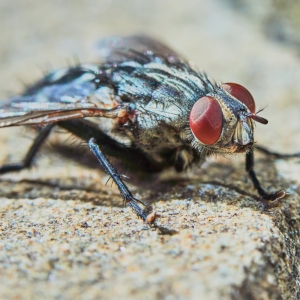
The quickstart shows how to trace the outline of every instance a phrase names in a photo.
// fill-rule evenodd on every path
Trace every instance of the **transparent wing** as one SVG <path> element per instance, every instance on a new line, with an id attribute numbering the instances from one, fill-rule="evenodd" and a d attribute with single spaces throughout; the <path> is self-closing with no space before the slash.
<path id="1" fill-rule="evenodd" d="M 130 98 L 134 103 L 138 99 L 141 105 L 146 105 L 152 99 L 157 102 L 164 104 L 171 94 L 173 102 L 187 94 L 194 93 L 194 89 L 198 90 L 202 83 L 196 72 L 175 52 L 160 42 L 145 36 L 132 36 L 123 38 L 108 38 L 101 41 L 100 46 L 104 53 L 106 63 L 102 65 L 82 65 L 71 68 L 60 69 L 49 74 L 26 90 L 22 96 L 15 97 L 0 103 L 0 127 L 44 124 L 77 118 L 94 117 L 103 117 L 116 118 L 124 114 Z M 118 101 L 114 98 L 118 94 Z M 127 104 L 122 102 L 126 98 Z M 176 100 L 174 94 L 178 95 Z M 182 69 L 186 71 L 181 73 Z"/>
<path id="2" fill-rule="evenodd" d="M 14 97 L 6 101 L 0 102 L 0 127 L 16 126 L 23 125 L 39 125 L 61 121 L 71 119 L 89 117 L 105 117 L 114 118 L 120 116 L 126 109 L 126 105 L 118 105 L 111 102 L 109 106 L 105 105 L 105 97 L 108 97 L 109 90 L 105 94 L 95 88 L 94 84 L 91 80 L 85 81 L 81 77 L 66 83 L 55 84 L 50 82 L 50 76 L 56 79 L 56 82 L 63 81 L 61 78 L 57 79 L 57 72 L 61 72 L 61 70 L 48 75 L 44 82 L 37 83 L 33 94 L 25 94 L 22 96 Z M 86 73 L 83 75 L 87 78 Z"/>
<path id="3" fill-rule="evenodd" d="M 114 37 L 106 38 L 102 40 L 97 44 L 100 49 L 100 54 L 102 59 L 107 62 L 122 62 L 131 60 L 139 63 L 144 64 L 152 62 L 163 63 L 170 66 L 170 65 L 179 67 L 179 68 L 188 66 L 187 61 L 174 51 L 167 46 L 160 42 L 156 40 L 146 36 L 131 36 L 127 37 Z"/>

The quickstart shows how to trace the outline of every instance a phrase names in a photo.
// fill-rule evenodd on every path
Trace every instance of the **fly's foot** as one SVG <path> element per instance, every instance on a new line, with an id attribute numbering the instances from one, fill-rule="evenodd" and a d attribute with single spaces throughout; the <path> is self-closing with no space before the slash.
<path id="1" fill-rule="evenodd" d="M 153 224 L 157 218 L 161 217 L 160 216 L 157 212 L 156 214 L 156 211 L 152 211 L 149 215 L 148 213 L 148 216 L 146 220 L 146 223 L 151 224 Z"/>
<path id="2" fill-rule="evenodd" d="M 144 203 L 139 200 L 135 198 L 131 195 L 127 195 L 129 196 L 125 198 L 127 199 L 124 199 L 124 203 L 132 208 L 132 210 L 136 213 L 139 218 L 143 219 L 143 221 L 147 221 L 146 220 L 148 216 L 148 211 L 147 207 Z M 140 204 L 139 206 L 139 203 L 143 205 L 146 208 L 142 208 Z"/>
<path id="3" fill-rule="evenodd" d="M 284 190 L 279 190 L 279 191 L 269 194 L 267 194 L 261 195 L 262 200 L 266 201 L 265 202 L 266 208 L 271 208 L 276 206 L 282 201 L 280 200 L 290 195 L 289 193 Z"/>
<path id="4" fill-rule="evenodd" d="M 148 224 L 153 224 L 155 221 L 159 216 L 153 209 L 153 208 L 151 205 L 147 206 L 140 201 L 134 198 L 131 198 L 129 202 L 125 203 L 130 206 L 138 216 L 139 217 L 143 219 L 143 221 L 147 223 Z M 142 207 L 136 202 L 139 202 L 143 204 L 145 208 L 143 210 Z"/>

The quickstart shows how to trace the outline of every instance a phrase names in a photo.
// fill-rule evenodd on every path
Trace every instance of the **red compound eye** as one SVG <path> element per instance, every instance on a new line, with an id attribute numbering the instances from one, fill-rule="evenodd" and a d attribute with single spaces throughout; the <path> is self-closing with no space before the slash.
<path id="1" fill-rule="evenodd" d="M 199 99 L 194 105 L 190 113 L 189 124 L 190 122 L 190 127 L 195 137 L 202 143 L 207 145 L 211 145 L 217 142 L 221 134 L 222 128 L 222 120 L 223 120 L 221 107 L 218 102 L 214 97 L 206 96 Z"/>
<path id="2" fill-rule="evenodd" d="M 255 102 L 253 97 L 249 91 L 244 87 L 238 84 L 234 83 L 225 83 L 221 85 L 222 90 L 223 89 L 243 103 L 247 106 L 251 113 L 255 113 Z"/>

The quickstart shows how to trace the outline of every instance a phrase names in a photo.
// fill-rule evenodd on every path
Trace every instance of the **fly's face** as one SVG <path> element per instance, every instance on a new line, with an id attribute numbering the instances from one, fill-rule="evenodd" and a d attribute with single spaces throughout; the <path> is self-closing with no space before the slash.
<path id="1" fill-rule="evenodd" d="M 253 120 L 267 125 L 267 120 L 258 116 L 255 112 L 255 103 L 253 97 L 247 89 L 240 85 L 233 83 L 225 83 L 212 92 L 201 98 L 195 103 L 191 111 L 189 120 L 190 128 L 197 143 L 209 150 L 215 153 L 237 153 L 244 152 L 248 149 L 253 146 L 254 140 L 254 127 Z"/>

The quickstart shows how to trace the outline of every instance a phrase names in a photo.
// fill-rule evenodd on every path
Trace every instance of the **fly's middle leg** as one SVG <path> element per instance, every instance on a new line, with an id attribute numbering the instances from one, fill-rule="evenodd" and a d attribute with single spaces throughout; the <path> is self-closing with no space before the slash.
<path id="1" fill-rule="evenodd" d="M 125 204 L 129 205 L 137 215 L 145 221 L 151 223 L 156 219 L 153 217 L 153 213 L 149 215 L 149 208 L 141 201 L 133 197 L 132 193 L 131 193 L 126 185 L 121 178 L 121 175 L 117 173 L 115 169 L 107 159 L 96 143 L 95 139 L 91 138 L 88 143 L 90 149 L 107 172 L 110 176 L 117 186 L 124 200 Z"/>
<path id="2" fill-rule="evenodd" d="M 53 124 L 49 124 L 41 130 L 31 146 L 28 151 L 25 157 L 22 161 L 18 163 L 14 163 L 4 164 L 4 165 L 0 167 L 0 174 L 3 174 L 8 172 L 19 171 L 23 169 L 30 168 L 33 162 L 34 158 L 38 151 L 49 135 L 54 125 Z"/>

